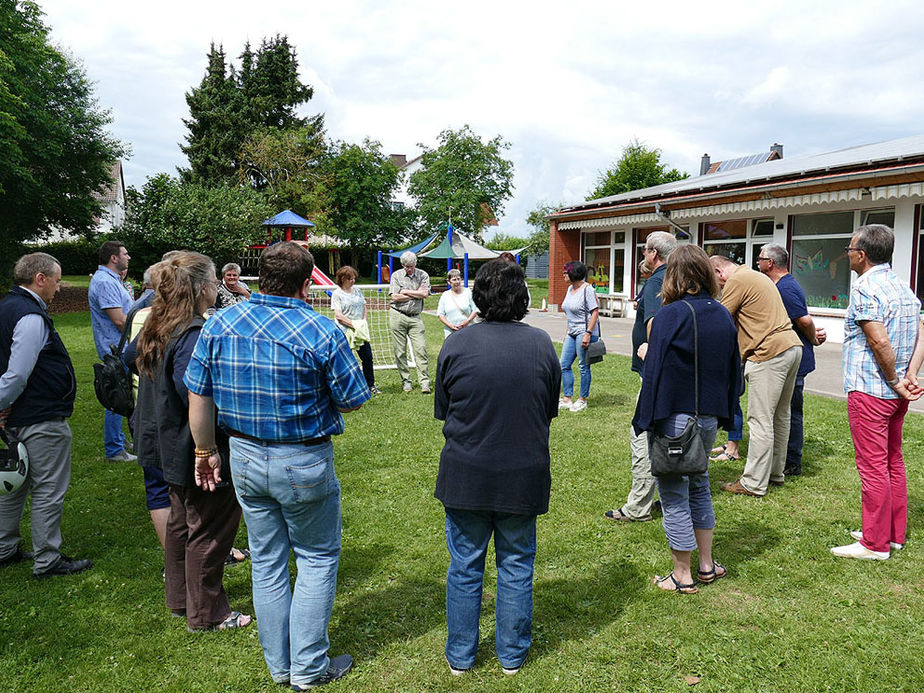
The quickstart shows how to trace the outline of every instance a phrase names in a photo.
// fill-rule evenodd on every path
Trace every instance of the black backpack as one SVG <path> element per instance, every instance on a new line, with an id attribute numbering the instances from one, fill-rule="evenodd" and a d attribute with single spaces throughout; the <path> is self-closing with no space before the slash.
<path id="1" fill-rule="evenodd" d="M 122 352 L 131 330 L 131 326 L 136 310 L 131 310 L 127 316 L 119 344 L 110 346 L 110 353 L 103 355 L 102 362 L 93 364 L 94 372 L 94 386 L 97 398 L 101 405 L 106 409 L 120 415 L 127 417 L 131 415 L 134 409 L 133 384 L 132 375 L 122 361 Z"/>

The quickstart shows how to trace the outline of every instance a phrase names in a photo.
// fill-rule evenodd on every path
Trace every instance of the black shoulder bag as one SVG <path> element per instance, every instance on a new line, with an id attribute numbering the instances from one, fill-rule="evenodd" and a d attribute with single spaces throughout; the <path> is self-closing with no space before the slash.
<path id="1" fill-rule="evenodd" d="M 597 332 L 598 340 L 589 344 L 586 350 L 585 360 L 588 365 L 601 362 L 606 352 L 606 346 L 602 339 L 602 334 L 600 329 L 599 316 L 598 311 Z M 588 307 L 586 295 L 586 287 L 590 285 L 585 284 L 585 288 L 583 294 L 585 313 L 585 332 L 589 326 Z"/>
<path id="2" fill-rule="evenodd" d="M 133 384 L 131 374 L 122 362 L 122 353 L 131 331 L 131 326 L 136 310 L 131 310 L 127 316 L 118 346 L 110 344 L 110 353 L 104 354 L 100 363 L 93 364 L 94 372 L 94 388 L 98 400 L 104 408 L 114 413 L 127 417 L 131 415 L 134 409 Z"/>
<path id="3" fill-rule="evenodd" d="M 683 301 L 692 312 L 694 332 L 694 375 L 695 413 L 678 436 L 669 436 L 655 431 L 650 438 L 649 454 L 652 474 L 657 477 L 695 475 L 705 473 L 708 467 L 708 457 L 700 435 L 698 423 L 699 380 L 698 373 L 698 330 L 695 310 L 689 302 Z"/>

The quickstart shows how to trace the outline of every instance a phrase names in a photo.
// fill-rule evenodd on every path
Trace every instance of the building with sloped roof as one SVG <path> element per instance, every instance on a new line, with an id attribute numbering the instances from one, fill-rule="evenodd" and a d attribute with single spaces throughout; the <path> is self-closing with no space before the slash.
<path id="1" fill-rule="evenodd" d="M 844 251 L 857 227 L 869 223 L 883 223 L 895 229 L 896 239 L 893 267 L 922 298 L 924 293 L 924 134 L 910 137 L 787 159 L 779 155 L 749 163 L 733 158 L 734 165 L 709 164 L 706 173 L 687 179 L 564 207 L 550 217 L 550 272 L 549 303 L 556 306 L 563 298 L 568 284 L 559 271 L 568 260 L 583 260 L 591 272 L 598 293 L 627 299 L 635 296 L 642 282 L 637 269 L 648 233 L 668 230 L 683 243 L 696 243 L 710 254 L 725 254 L 737 262 L 755 266 L 760 247 L 769 241 L 783 244 L 790 252 L 790 270 L 806 292 L 811 314 L 826 328 L 831 341 L 842 340 L 843 316 L 854 277 Z"/>

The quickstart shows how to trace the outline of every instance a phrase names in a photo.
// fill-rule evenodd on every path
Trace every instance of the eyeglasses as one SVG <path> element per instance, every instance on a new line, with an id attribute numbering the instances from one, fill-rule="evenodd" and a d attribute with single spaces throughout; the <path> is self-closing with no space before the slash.
<path id="1" fill-rule="evenodd" d="M 844 249 L 847 254 L 848 254 L 852 251 L 858 252 L 862 251 L 865 252 L 864 249 L 856 247 L 849 246 L 845 246 Z"/>
<path id="2" fill-rule="evenodd" d="M 758 262 L 763 261 L 767 261 L 771 260 L 771 258 L 763 257 L 758 257 L 757 260 Z"/>

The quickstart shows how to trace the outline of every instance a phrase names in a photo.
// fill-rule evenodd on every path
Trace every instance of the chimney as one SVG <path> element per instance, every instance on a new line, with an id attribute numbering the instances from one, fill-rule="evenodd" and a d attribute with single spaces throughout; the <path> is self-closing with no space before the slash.
<path id="1" fill-rule="evenodd" d="M 702 156 L 701 162 L 700 175 L 704 175 L 708 172 L 711 165 L 711 160 L 708 153 Z"/>
<path id="2" fill-rule="evenodd" d="M 402 154 L 390 154 L 389 158 L 393 164 L 400 169 L 404 168 L 407 164 L 407 160 L 406 155 Z"/>
<path id="3" fill-rule="evenodd" d="M 774 143 L 770 148 L 770 152 L 776 152 L 779 156 L 776 158 L 783 159 L 783 145 L 778 143 Z"/>

